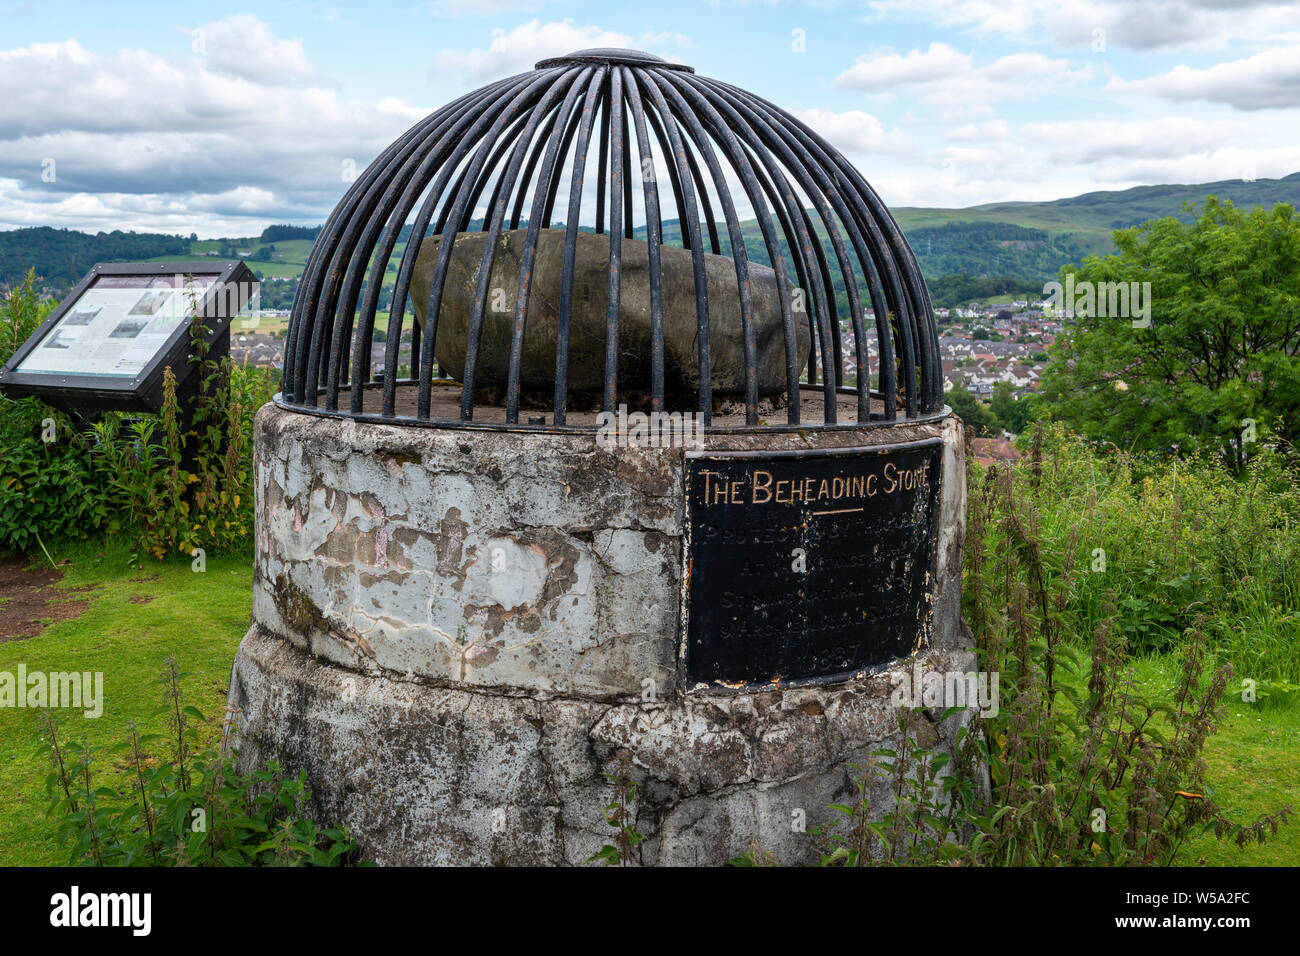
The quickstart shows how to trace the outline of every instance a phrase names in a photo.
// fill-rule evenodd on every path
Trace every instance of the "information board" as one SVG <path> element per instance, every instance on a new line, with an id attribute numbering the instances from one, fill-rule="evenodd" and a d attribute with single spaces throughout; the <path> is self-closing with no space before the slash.
<path id="1" fill-rule="evenodd" d="M 184 323 L 218 279 L 218 275 L 98 275 L 15 369 L 22 373 L 70 373 L 85 376 L 107 376 L 133 378 L 159 353 L 178 326 Z"/>
<path id="2" fill-rule="evenodd" d="M 790 681 L 848 673 L 912 653 L 923 639 L 935 556 L 942 442 L 935 439 L 900 445 L 834 451 L 728 455 L 712 453 L 688 459 L 689 560 L 688 564 L 686 669 L 689 681 L 740 686 L 777 680 Z"/>
<path id="3" fill-rule="evenodd" d="M 189 407 L 198 391 L 197 336 L 203 337 L 205 357 L 216 362 L 228 354 L 230 322 L 245 310 L 256 310 L 260 301 L 258 277 L 241 261 L 167 261 L 155 262 L 97 263 L 0 368 L 0 392 L 15 398 L 34 396 L 50 405 L 84 417 L 108 411 L 159 413 L 163 404 L 167 369 L 175 376 L 177 400 Z"/>

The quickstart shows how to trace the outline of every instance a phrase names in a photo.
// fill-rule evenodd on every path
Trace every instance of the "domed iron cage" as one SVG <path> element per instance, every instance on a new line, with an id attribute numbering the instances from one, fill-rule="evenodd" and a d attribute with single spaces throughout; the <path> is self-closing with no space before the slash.
<path id="1" fill-rule="evenodd" d="M 713 426 L 709 303 L 703 253 L 732 256 L 739 296 L 745 369 L 744 428 L 852 425 L 934 417 L 944 406 L 934 313 L 919 267 L 898 225 L 862 175 L 819 135 L 790 113 L 733 85 L 698 76 L 692 68 L 633 50 L 588 50 L 539 62 L 535 69 L 470 92 L 423 119 L 390 146 L 354 181 L 321 230 L 304 269 L 286 335 L 281 405 L 296 410 L 407 424 L 474 427 L 476 371 L 493 257 L 503 229 L 527 228 L 515 302 L 503 415 L 506 428 L 568 428 L 569 345 L 576 251 L 589 163 L 595 153 L 594 233 L 608 235 L 608 306 L 601 410 L 613 411 L 620 397 L 618 347 L 622 241 L 634 239 L 638 196 L 650 263 L 650 411 L 665 411 L 662 267 L 665 198 L 677 211 L 681 245 L 692 253 L 697 324 L 698 410 L 706 429 Z M 553 421 L 520 415 L 521 359 L 539 231 L 551 227 L 565 167 L 570 171 L 555 355 Z M 469 230 L 475 208 L 484 210 L 479 228 L 486 234 L 466 343 L 458 419 L 431 414 L 438 318 L 455 236 Z M 750 261 L 734 189 L 749 204 L 778 287 L 785 348 L 785 425 L 760 423 Z M 442 236 L 426 304 L 427 330 L 410 321 L 409 376 L 396 376 L 420 241 L 427 236 Z M 373 367 L 375 324 L 385 274 L 407 223 L 410 231 L 392 286 L 381 373 Z M 839 273 L 858 376 L 855 385 L 844 385 L 845 347 L 833 276 Z M 801 389 L 819 389 L 823 421 L 801 421 Z M 878 388 L 872 389 L 865 302 L 875 318 Z M 796 321 L 807 321 L 810 346 L 804 375 L 795 348 Z M 417 388 L 414 416 L 396 411 L 398 387 Z M 366 409 L 366 392 L 382 389 L 378 415 Z M 845 401 L 856 413 L 842 421 Z"/>

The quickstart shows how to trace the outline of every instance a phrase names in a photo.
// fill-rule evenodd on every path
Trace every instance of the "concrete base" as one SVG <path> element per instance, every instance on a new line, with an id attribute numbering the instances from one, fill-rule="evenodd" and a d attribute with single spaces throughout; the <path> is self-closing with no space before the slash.
<path id="1" fill-rule="evenodd" d="M 240 715 L 240 764 L 248 768 L 274 757 L 290 768 L 305 767 L 320 820 L 347 822 L 366 857 L 388 865 L 580 865 L 614 837 L 602 814 L 615 792 L 605 774 L 618 772 L 621 752 L 630 753 L 639 790 L 636 828 L 648 836 L 638 857 L 646 865 L 719 865 L 757 845 L 785 865 L 816 862 L 816 844 L 806 829 L 843 820 L 827 807 L 854 799 L 853 763 L 864 767 L 871 751 L 897 746 L 899 714 L 889 701 L 893 670 L 839 686 L 775 690 L 752 694 L 699 694 L 678 702 L 612 704 L 580 699 L 545 700 L 364 676 L 320 661 L 254 625 L 242 642 L 233 672 L 230 701 Z M 973 653 L 931 651 L 915 661 L 923 670 L 966 671 L 974 669 Z M 967 712 L 922 727 L 917 739 L 946 751 Z M 884 780 L 877 777 L 870 797 L 874 813 L 886 813 L 893 802 Z"/>
<path id="2" fill-rule="evenodd" d="M 288 769 L 306 768 L 318 820 L 348 824 L 367 858 L 386 864 L 581 864 L 614 836 L 603 814 L 615 791 L 609 778 L 627 760 L 639 788 L 636 827 L 642 834 L 641 863 L 716 866 L 756 845 L 788 865 L 817 859 L 812 827 L 839 819 L 827 806 L 852 798 L 854 770 L 875 750 L 897 746 L 899 713 L 890 698 L 898 676 L 914 670 L 965 673 L 977 666 L 959 613 L 964 481 L 960 420 L 837 431 L 709 436 L 709 448 L 839 447 L 943 438 L 938 550 L 929 593 L 924 645 L 919 654 L 831 684 L 746 690 L 686 684 L 679 670 L 684 488 L 682 449 L 598 449 L 590 436 L 398 427 L 306 415 L 268 406 L 258 414 L 255 457 L 258 517 L 254 620 L 235 657 L 230 694 L 243 770 L 276 758 Z M 969 710 L 938 724 L 936 707 L 920 735 L 931 747 L 948 751 Z M 873 814 L 888 812 L 890 797 L 880 780 L 871 793 Z"/>

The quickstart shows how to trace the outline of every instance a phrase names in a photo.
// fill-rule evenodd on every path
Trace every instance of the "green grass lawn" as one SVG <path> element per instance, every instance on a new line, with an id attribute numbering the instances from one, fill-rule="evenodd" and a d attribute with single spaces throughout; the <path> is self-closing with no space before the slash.
<path id="1" fill-rule="evenodd" d="M 1264 844 L 1241 849 L 1229 840 L 1220 841 L 1212 834 L 1201 834 L 1187 844 L 1178 859 L 1184 865 L 1237 866 L 1300 866 L 1300 707 L 1242 703 L 1239 682 L 1230 682 L 1225 712 L 1218 731 L 1209 738 L 1204 753 L 1213 797 L 1228 816 L 1243 824 L 1290 804 L 1297 814 Z M 1143 693 L 1167 691 L 1177 679 L 1178 663 L 1172 655 L 1136 660 L 1133 674 Z"/>
<path id="2" fill-rule="evenodd" d="M 122 741 L 128 720 L 134 720 L 146 731 L 164 731 L 164 718 L 150 716 L 161 702 L 161 689 L 156 680 L 168 655 L 174 654 L 183 673 L 185 699 L 209 717 L 214 733 L 219 732 L 232 660 L 249 620 L 252 596 L 252 561 L 245 557 L 209 557 L 204 573 L 195 573 L 188 562 L 178 560 L 136 568 L 128 567 L 129 547 L 98 545 L 50 549 L 55 560 L 72 559 L 59 588 L 94 586 L 94 590 L 72 596 L 90 598 L 90 607 L 76 618 L 52 624 L 38 638 L 0 644 L 0 670 L 14 673 L 20 662 L 29 670 L 103 672 L 104 713 L 98 719 L 86 719 L 79 710 L 60 713 L 64 738 L 106 747 Z M 52 829 L 46 817 L 43 784 L 50 765 L 34 754 L 41 732 L 40 713 L 26 709 L 0 709 L 0 865 L 62 864 L 66 860 L 51 837 Z M 115 757 L 105 754 L 99 769 L 106 770 Z"/>
<path id="3" fill-rule="evenodd" d="M 1297 813 L 1266 844 L 1242 849 L 1205 833 L 1192 842 L 1183 856 L 1183 862 L 1217 866 L 1255 865 L 1300 866 L 1300 709 L 1257 708 L 1233 705 L 1219 733 L 1210 740 L 1205 754 L 1216 801 L 1234 820 L 1251 820 L 1289 804 Z"/>
<path id="4" fill-rule="evenodd" d="M 65 738 L 106 747 L 121 741 L 128 719 L 148 730 L 163 731 L 163 719 L 150 716 L 161 701 L 157 678 L 168 655 L 175 654 L 183 671 L 186 699 L 211 719 L 214 733 L 223 710 L 231 662 L 248 622 L 251 606 L 252 565 L 246 557 L 210 558 L 203 574 L 179 560 L 137 568 L 128 567 L 128 546 L 99 544 L 51 550 L 55 560 L 71 559 L 59 588 L 94 588 L 74 595 L 91 601 L 81 616 L 51 625 L 38 638 L 0 644 L 0 671 L 14 672 L 21 662 L 31 671 L 103 671 L 105 708 L 99 719 L 87 719 L 78 712 L 62 713 Z M 1206 758 L 1215 798 L 1228 813 L 1245 823 L 1289 803 L 1300 809 L 1300 707 L 1248 705 L 1232 701 L 1219 731 L 1207 745 Z M 49 765 L 34 753 L 42 729 L 38 711 L 0 709 L 0 791 L 0 865 L 62 864 L 65 860 L 52 838 L 42 789 Z M 1180 856 L 1184 865 L 1300 865 L 1300 817 L 1264 846 L 1241 850 L 1210 835 L 1198 836 Z M 1177 666 L 1170 656 L 1136 661 L 1134 676 L 1147 691 L 1171 687 Z M 105 755 L 99 769 L 110 770 L 113 756 Z"/>

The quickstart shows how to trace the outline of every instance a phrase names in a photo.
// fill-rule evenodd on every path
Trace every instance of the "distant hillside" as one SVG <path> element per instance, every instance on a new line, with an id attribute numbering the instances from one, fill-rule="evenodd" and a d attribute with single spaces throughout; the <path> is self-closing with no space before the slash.
<path id="1" fill-rule="evenodd" d="M 1300 208 L 1300 172 L 1281 179 L 1231 180 L 1203 184 L 1143 186 L 1120 191 L 1100 191 L 1048 202 L 1004 202 L 957 209 L 898 207 L 891 210 L 908 239 L 927 279 L 953 273 L 966 273 L 974 276 L 1007 275 L 1028 280 L 1045 280 L 1054 276 L 1061 265 L 1079 260 L 1082 255 L 1113 252 L 1112 232 L 1155 218 L 1173 216 L 1187 221 L 1184 204 L 1198 204 L 1211 194 L 1242 207 L 1270 206 L 1283 201 Z M 1013 240 L 980 233 L 978 226 L 1018 226 L 1036 233 Z M 958 224 L 962 228 L 946 235 L 944 229 Z"/>
<path id="2" fill-rule="evenodd" d="M 1100 191 L 1048 202 L 1004 202 L 957 209 L 898 207 L 892 210 L 919 261 L 924 276 L 933 286 L 942 278 L 953 280 L 941 285 L 948 292 L 973 286 L 970 280 L 997 280 L 1008 287 L 997 292 L 1017 291 L 1053 279 L 1062 265 L 1081 260 L 1085 255 L 1112 251 L 1112 231 L 1166 215 L 1189 219 L 1185 204 L 1199 204 L 1210 193 L 1246 208 L 1286 201 L 1300 209 L 1300 172 L 1281 179 L 1232 180 L 1196 185 L 1143 186 L 1121 191 Z M 12 284 L 33 265 L 51 291 L 66 290 L 96 261 L 243 257 L 262 278 L 298 278 L 320 227 L 274 225 L 256 237 L 203 240 L 166 235 L 113 232 L 95 234 L 41 227 L 0 232 L 0 286 Z M 756 220 L 741 223 L 747 249 L 756 261 L 766 261 L 766 252 Z M 673 221 L 664 223 L 664 238 L 669 243 L 680 243 L 680 225 Z M 409 232 L 409 225 L 402 230 L 397 251 L 400 256 Z M 731 249 L 724 229 L 720 240 L 724 255 Z M 837 271 L 832 273 L 842 305 L 844 298 Z"/>
<path id="3" fill-rule="evenodd" d="M 55 292 L 66 292 L 97 262 L 124 261 L 156 261 L 238 257 L 242 251 L 256 272 L 265 277 L 295 278 L 300 274 L 307 255 L 321 227 L 274 225 L 264 230 L 261 236 L 205 240 L 192 236 L 114 231 L 92 234 L 75 230 L 39 227 L 0 231 L 0 289 L 23 279 L 29 269 L 35 268 L 41 286 Z"/>
<path id="4" fill-rule="evenodd" d="M 1091 193 L 1048 202 L 1009 202 L 954 209 L 898 207 L 891 210 L 910 244 L 928 283 L 944 277 L 970 279 L 1002 277 L 1021 287 L 1054 279 L 1062 265 L 1078 262 L 1086 255 L 1113 252 L 1112 231 L 1166 215 L 1190 220 L 1185 204 L 1199 205 L 1211 193 L 1244 208 L 1287 202 L 1300 209 L 1300 172 L 1279 180 L 1227 181 L 1196 185 L 1144 186 L 1121 191 Z M 758 222 L 750 220 L 741 223 L 748 253 L 759 261 L 768 261 Z M 680 225 L 674 221 L 664 223 L 665 241 L 680 242 Z M 729 254 L 730 245 L 725 233 L 720 237 L 723 254 Z M 839 292 L 838 274 L 832 273 Z M 1009 286 L 1001 292 L 1020 291 Z"/>
<path id="5" fill-rule="evenodd" d="M 33 266 L 45 285 L 55 288 L 70 288 L 98 261 L 147 259 L 172 254 L 188 253 L 191 241 L 183 236 L 121 232 L 91 234 L 73 230 L 36 227 L 0 232 L 0 286 L 9 286 L 20 280 Z"/>

